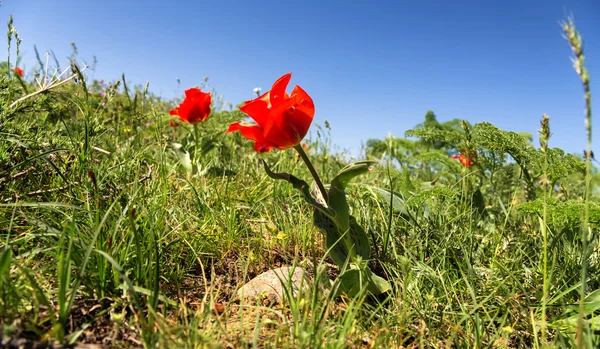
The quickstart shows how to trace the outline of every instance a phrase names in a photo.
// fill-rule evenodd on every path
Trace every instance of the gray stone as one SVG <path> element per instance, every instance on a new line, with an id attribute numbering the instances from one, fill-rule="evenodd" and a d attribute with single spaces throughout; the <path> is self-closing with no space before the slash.
<path id="1" fill-rule="evenodd" d="M 258 301 L 262 301 L 262 303 L 274 304 L 281 304 L 285 295 L 287 295 L 285 288 L 291 285 L 293 297 L 296 297 L 301 287 L 306 287 L 309 280 L 308 275 L 302 267 L 298 266 L 294 267 L 284 267 L 270 270 L 259 275 L 241 287 L 236 294 L 238 299 L 242 299 Z"/>

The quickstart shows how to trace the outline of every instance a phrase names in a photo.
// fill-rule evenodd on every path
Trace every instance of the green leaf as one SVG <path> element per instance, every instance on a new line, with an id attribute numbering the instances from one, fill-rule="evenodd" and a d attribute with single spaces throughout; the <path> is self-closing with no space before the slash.
<path id="1" fill-rule="evenodd" d="M 348 233 L 353 244 L 355 254 L 363 259 L 370 259 L 370 244 L 369 239 L 365 231 L 361 225 L 359 225 L 354 216 L 349 216 L 350 225 L 350 229 Z"/>
<path id="2" fill-rule="evenodd" d="M 316 227 L 324 234 L 324 240 L 327 252 L 337 266 L 341 267 L 349 260 L 349 250 L 345 243 L 342 239 L 342 235 L 334 221 L 316 208 L 314 211 L 313 222 Z"/>
<path id="3" fill-rule="evenodd" d="M 345 292 L 351 297 L 356 297 L 361 291 L 365 287 L 363 280 L 360 270 L 356 269 L 347 269 L 341 276 L 340 274 L 341 289 Z"/>
<path id="4" fill-rule="evenodd" d="M 332 184 L 344 189 L 353 178 L 361 174 L 369 172 L 378 162 L 373 160 L 362 160 L 349 164 L 342 169 L 336 176 L 332 182 Z"/>
<path id="5" fill-rule="evenodd" d="M 134 285 L 134 291 L 139 294 L 143 294 L 149 297 L 155 296 L 157 295 L 156 290 L 152 291 L 148 289 Z M 163 295 L 159 294 L 158 293 L 158 298 L 159 300 L 172 306 L 176 306 L 178 303 Z M 129 287 L 126 282 L 122 282 L 117 288 L 126 291 L 130 290 L 127 288 Z"/>
<path id="6" fill-rule="evenodd" d="M 353 261 L 357 255 L 363 259 L 370 259 L 370 246 L 368 237 L 363 229 L 357 222 L 353 216 L 349 216 L 350 227 L 345 236 L 333 219 L 327 216 L 320 211 L 315 209 L 314 214 L 314 225 L 324 233 L 324 238 L 326 247 L 330 256 L 339 267 L 343 267 L 348 261 Z"/>
<path id="7" fill-rule="evenodd" d="M 220 145 L 220 142 L 214 139 L 206 139 L 202 141 L 199 152 L 199 155 L 204 156 L 212 150 Z"/>
<path id="8" fill-rule="evenodd" d="M 584 302 L 584 312 L 591 315 L 586 321 L 592 330 L 596 331 L 600 331 L 600 315 L 597 315 L 597 311 L 600 310 L 600 290 L 595 290 L 586 296 Z M 566 332 L 575 332 L 579 319 L 579 309 L 578 305 L 568 307 L 570 308 L 567 313 L 569 316 L 558 320 L 554 322 L 554 326 L 558 325 Z"/>
<path id="9" fill-rule="evenodd" d="M 7 272 L 11 262 L 12 256 L 12 250 L 9 248 L 5 248 L 0 257 L 0 277 L 1 277 Z"/>
<path id="10" fill-rule="evenodd" d="M 478 214 L 486 216 L 487 212 L 485 206 L 485 198 L 479 188 L 472 193 L 472 207 Z"/>
<path id="11" fill-rule="evenodd" d="M 366 288 L 367 292 L 373 295 L 379 295 L 388 291 L 391 290 L 391 286 L 388 281 L 374 274 L 366 265 L 358 266 L 352 263 L 347 270 L 340 276 L 341 286 L 342 290 L 346 292 L 349 296 L 354 297 L 362 292 Z"/>
<path id="12" fill-rule="evenodd" d="M 392 202 L 392 208 L 394 212 L 399 214 L 406 218 L 411 216 L 410 215 L 406 207 L 405 199 L 403 198 L 402 194 L 396 191 L 392 192 L 388 189 L 371 186 L 365 186 L 373 193 L 378 194 L 383 197 L 385 203 Z M 393 195 L 393 200 L 391 199 Z"/>
<path id="13" fill-rule="evenodd" d="M 280 180 L 284 180 L 290 183 L 294 188 L 299 190 L 303 195 L 306 201 L 318 210 L 327 216 L 333 216 L 334 213 L 329 209 L 317 202 L 315 198 L 311 194 L 309 185 L 305 181 L 298 178 L 288 173 L 276 173 L 271 170 L 268 166 L 264 160 L 261 160 L 268 176 L 274 179 Z"/>
<path id="14" fill-rule="evenodd" d="M 377 162 L 370 160 L 365 160 L 352 163 L 343 168 L 332 181 L 329 190 L 329 205 L 335 212 L 335 219 L 336 223 L 341 230 L 345 231 L 350 228 L 349 215 L 349 207 L 347 202 L 345 189 L 350 181 L 357 176 L 369 172 Z"/>
<path id="15" fill-rule="evenodd" d="M 391 290 L 391 286 L 389 282 L 383 278 L 373 273 L 369 270 L 370 274 L 369 292 L 370 292 L 375 295 L 378 295 L 386 292 L 390 290 Z"/>
<path id="16" fill-rule="evenodd" d="M 183 146 L 179 143 L 172 142 L 171 146 L 179 160 L 181 164 L 188 172 L 192 172 L 192 164 L 190 155 L 187 151 L 183 150 Z"/>
<path id="17" fill-rule="evenodd" d="M 510 154 L 521 167 L 529 168 L 536 151 L 532 144 L 523 136 L 515 132 L 502 130 L 488 122 L 484 122 L 473 125 L 473 142 L 479 147 L 483 147 L 493 151 Z"/>

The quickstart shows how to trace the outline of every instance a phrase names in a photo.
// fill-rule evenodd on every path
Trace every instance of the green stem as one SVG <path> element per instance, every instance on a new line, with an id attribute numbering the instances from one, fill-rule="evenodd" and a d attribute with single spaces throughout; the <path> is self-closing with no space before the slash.
<path id="1" fill-rule="evenodd" d="M 574 63 L 574 67 L 582 82 L 584 88 L 585 108 L 585 126 L 587 138 L 587 146 L 584 207 L 584 221 L 582 225 L 582 261 L 581 282 L 579 312 L 576 333 L 576 344 L 578 348 L 584 348 L 588 344 L 584 340 L 584 327 L 586 323 L 585 294 L 587 290 L 587 273 L 589 253 L 588 248 L 588 236 L 591 232 L 589 223 L 590 211 L 591 182 L 592 176 L 591 170 L 592 168 L 591 160 L 592 142 L 592 122 L 591 99 L 589 72 L 585 66 L 585 59 L 582 38 L 575 26 L 574 19 L 570 18 L 562 24 L 567 39 L 575 55 Z"/>
<path id="2" fill-rule="evenodd" d="M 193 167 L 197 167 L 197 163 L 198 153 L 200 150 L 200 139 L 198 123 L 194 123 L 193 125 L 194 133 L 194 139 L 195 143 L 193 156 L 192 161 Z"/>
<path id="3" fill-rule="evenodd" d="M 318 187 L 321 192 L 323 198 L 328 205 L 328 195 L 322 182 L 314 167 L 303 148 L 300 144 L 293 147 L 298 153 L 302 159 L 305 163 L 314 179 Z"/>
<path id="4" fill-rule="evenodd" d="M 541 339 L 544 346 L 546 343 L 547 313 L 548 291 L 549 287 L 548 264 L 548 253 L 547 248 L 548 244 L 547 219 L 547 212 L 548 190 L 547 185 L 544 185 L 543 190 L 544 197 L 543 214 L 541 229 L 543 241 L 542 251 L 543 255 L 543 281 L 542 304 L 542 316 L 540 329 L 541 333 Z M 548 163 L 548 159 L 547 152 L 544 150 L 544 175 L 547 179 Z"/>

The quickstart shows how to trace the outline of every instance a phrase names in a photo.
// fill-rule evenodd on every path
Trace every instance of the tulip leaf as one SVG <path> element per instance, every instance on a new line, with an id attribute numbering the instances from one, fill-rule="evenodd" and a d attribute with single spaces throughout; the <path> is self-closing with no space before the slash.
<path id="1" fill-rule="evenodd" d="M 336 176 L 333 180 L 331 184 L 339 187 L 344 189 L 351 180 L 358 175 L 366 173 L 370 171 L 377 163 L 377 161 L 371 160 L 362 160 L 349 164 L 342 169 Z"/>
<path id="2" fill-rule="evenodd" d="M 207 139 L 203 140 L 200 146 L 199 155 L 204 156 L 212 150 L 220 145 L 220 142 L 214 139 Z"/>
<path id="3" fill-rule="evenodd" d="M 191 158 L 189 152 L 188 152 L 184 150 L 182 144 L 173 142 L 171 146 L 175 153 L 181 164 L 188 172 L 192 172 L 192 165 Z"/>
<path id="4" fill-rule="evenodd" d="M 335 212 L 335 222 L 342 231 L 346 231 L 350 228 L 349 213 L 349 207 L 347 202 L 345 189 L 351 179 L 372 169 L 372 166 L 376 164 L 376 161 L 366 160 L 352 163 L 343 168 L 331 182 L 329 192 L 329 205 Z"/>
<path id="5" fill-rule="evenodd" d="M 301 191 L 306 201 L 318 210 L 327 216 L 333 216 L 334 213 L 329 209 L 317 202 L 310 192 L 310 188 L 308 184 L 303 180 L 296 177 L 288 173 L 276 173 L 271 170 L 268 166 L 264 160 L 261 160 L 268 176 L 274 179 L 284 180 L 290 183 L 296 189 Z"/>
<path id="6" fill-rule="evenodd" d="M 391 286 L 389 282 L 383 278 L 373 273 L 369 270 L 370 275 L 369 276 L 369 290 L 372 294 L 377 295 L 384 293 L 390 290 L 391 290 Z"/>
<path id="7" fill-rule="evenodd" d="M 334 221 L 316 208 L 314 211 L 313 222 L 316 227 L 324 234 L 324 240 L 327 252 L 337 266 L 341 267 L 349 260 L 349 251 L 344 240 L 342 239 L 342 235 Z"/>
<path id="8" fill-rule="evenodd" d="M 379 276 L 375 275 L 366 264 L 364 264 L 359 266 L 355 264 L 350 264 L 348 269 L 344 271 L 340 277 L 341 285 L 342 290 L 346 292 L 350 297 L 354 297 L 360 294 L 364 290 L 373 295 L 379 295 L 392 289 L 388 281 Z"/>
<path id="9" fill-rule="evenodd" d="M 0 256 L 0 279 L 8 270 L 12 257 L 12 250 L 9 248 L 5 248 L 1 255 Z"/>
<path id="10" fill-rule="evenodd" d="M 320 211 L 315 209 L 314 214 L 314 225 L 321 230 L 324 234 L 325 245 L 332 260 L 341 268 L 347 261 L 353 261 L 358 256 L 363 259 L 370 259 L 370 246 L 368 237 L 363 229 L 357 222 L 353 216 L 349 216 L 349 228 L 346 234 L 343 234 L 339 227 L 332 218 L 327 216 Z"/>
<path id="11" fill-rule="evenodd" d="M 347 269 L 341 276 L 340 274 L 341 289 L 345 292 L 351 297 L 356 297 L 360 293 L 363 288 L 363 279 L 361 273 L 359 269 Z"/>
<path id="12" fill-rule="evenodd" d="M 416 224 L 417 222 L 415 218 L 411 214 L 408 210 L 406 206 L 406 201 L 401 193 L 394 191 L 393 192 L 388 189 L 371 186 L 366 185 L 366 188 L 371 192 L 373 196 L 378 196 L 382 197 L 384 202 L 389 205 L 391 202 L 391 206 L 393 213 L 399 214 L 403 219 L 412 224 Z"/>
<path id="13" fill-rule="evenodd" d="M 354 216 L 349 216 L 350 228 L 349 235 L 354 245 L 355 253 L 363 259 L 370 259 L 370 244 L 369 239 L 365 231 L 361 225 L 359 225 Z"/>
<path id="14" fill-rule="evenodd" d="M 347 202 L 345 189 L 350 181 L 357 176 L 370 171 L 377 162 L 375 161 L 365 160 L 352 163 L 343 168 L 331 182 L 329 193 L 329 205 L 335 212 L 335 217 L 336 223 L 343 232 L 350 228 L 349 215 L 349 207 Z"/>

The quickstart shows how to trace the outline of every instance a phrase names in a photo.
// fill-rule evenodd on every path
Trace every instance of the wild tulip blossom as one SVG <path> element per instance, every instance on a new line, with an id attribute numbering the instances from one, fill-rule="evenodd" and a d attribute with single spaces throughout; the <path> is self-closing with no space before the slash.
<path id="1" fill-rule="evenodd" d="M 460 153 L 460 155 L 456 155 L 452 157 L 454 158 L 452 159 L 459 160 L 462 165 L 468 168 L 469 168 L 475 165 L 474 159 L 473 156 L 467 156 L 463 153 Z"/>
<path id="2" fill-rule="evenodd" d="M 273 85 L 271 90 L 253 100 L 245 102 L 239 109 L 251 117 L 257 123 L 250 123 L 242 121 L 231 123 L 226 133 L 240 131 L 244 137 L 254 141 L 254 148 L 258 153 L 269 152 L 274 148 L 284 150 L 298 145 L 306 135 L 314 117 L 315 109 L 312 99 L 302 88 L 296 85 L 289 96 L 286 92 L 286 88 L 291 79 L 291 72 L 280 77 Z"/>
<path id="3" fill-rule="evenodd" d="M 322 233 L 327 253 L 340 268 L 349 267 L 341 276 L 341 290 L 353 298 L 365 290 L 375 296 L 389 291 L 392 287 L 388 282 L 371 271 L 365 261 L 371 258 L 371 248 L 369 238 L 364 230 L 350 214 L 345 189 L 350 181 L 356 176 L 369 172 L 377 162 L 368 160 L 356 162 L 345 166 L 330 183 L 329 191 L 326 189 L 307 153 L 309 147 L 301 142 L 305 137 L 314 118 L 315 108 L 311 98 L 300 86 L 295 86 L 290 95 L 286 94 L 286 88 L 291 79 L 291 72 L 279 78 L 268 92 L 239 106 L 240 110 L 252 118 L 256 123 L 240 121 L 230 124 L 226 133 L 240 131 L 243 137 L 254 141 L 254 148 L 258 153 L 267 152 L 274 148 L 282 150 L 294 147 L 298 155 L 297 162 L 302 158 L 317 185 L 317 190 L 311 192 L 310 185 L 305 181 L 287 172 L 273 172 L 264 160 L 261 161 L 268 176 L 277 180 L 285 180 L 301 192 L 306 202 L 313 207 L 313 224 Z"/>
<path id="4" fill-rule="evenodd" d="M 178 116 L 181 121 L 187 123 L 194 124 L 205 121 L 209 116 L 211 112 L 211 94 L 203 92 L 198 88 L 191 88 L 185 91 L 185 98 L 183 102 L 170 111 L 170 115 L 174 116 Z"/>
<path id="5" fill-rule="evenodd" d="M 22 68 L 16 67 L 15 66 L 14 71 L 15 73 L 22 77 L 24 73 L 24 70 Z"/>

